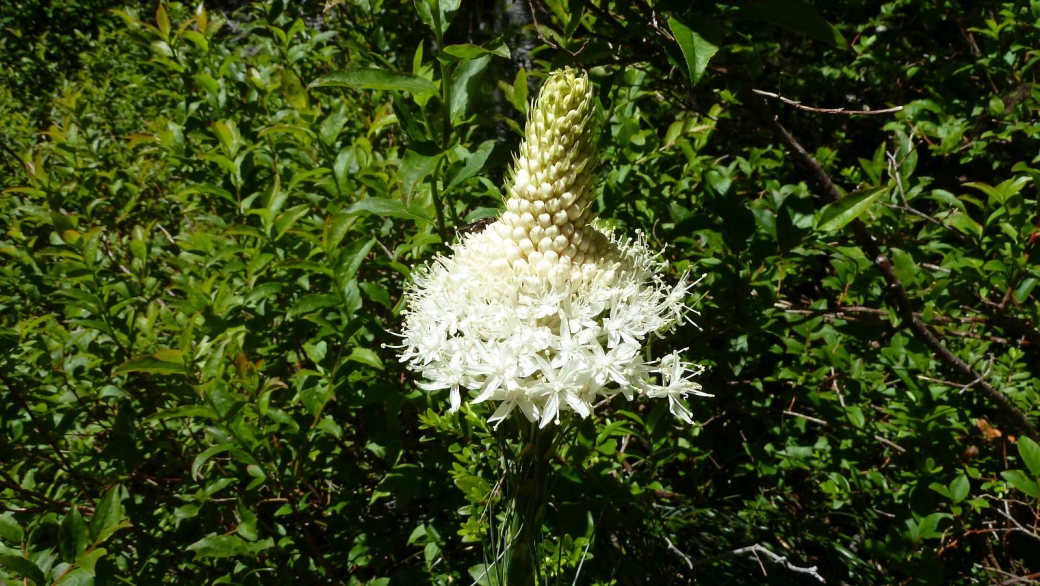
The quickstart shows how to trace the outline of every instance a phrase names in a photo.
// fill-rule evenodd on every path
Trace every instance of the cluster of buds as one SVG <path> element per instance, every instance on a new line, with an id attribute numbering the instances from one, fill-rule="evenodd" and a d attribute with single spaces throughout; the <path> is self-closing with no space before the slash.
<path id="1" fill-rule="evenodd" d="M 668 399 L 672 413 L 686 421 L 693 422 L 683 399 L 689 394 L 705 395 L 692 379 L 701 369 L 683 361 L 677 351 L 656 359 L 649 358 L 645 342 L 670 330 L 690 311 L 683 301 L 693 284 L 686 273 L 671 287 L 659 276 L 665 264 L 640 235 L 635 239 L 620 238 L 597 227 L 591 208 L 591 179 L 596 157 L 597 128 L 593 89 L 586 74 L 567 68 L 550 74 L 530 112 L 523 144 L 511 170 L 504 214 L 484 231 L 463 236 L 451 255 L 438 257 L 429 265 L 417 268 L 407 294 L 402 360 L 426 380 L 420 385 L 429 390 L 449 389 L 452 411 L 460 408 L 463 389 L 472 394 L 474 403 L 489 401 L 498 403 L 490 421 L 501 422 L 516 408 L 543 427 L 560 419 L 561 412 L 572 411 L 586 418 L 598 398 L 621 394 L 632 400 L 638 395 Z"/>

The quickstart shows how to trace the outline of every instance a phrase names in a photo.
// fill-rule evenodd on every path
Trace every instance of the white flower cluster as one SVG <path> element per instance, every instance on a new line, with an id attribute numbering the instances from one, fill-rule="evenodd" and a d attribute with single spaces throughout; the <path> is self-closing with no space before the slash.
<path id="1" fill-rule="evenodd" d="M 692 424 L 691 413 L 681 400 L 688 394 L 706 395 L 692 379 L 701 369 L 682 361 L 677 351 L 655 361 L 646 356 L 645 340 L 671 329 L 689 310 L 683 302 L 693 284 L 685 274 L 676 286 L 668 286 L 657 274 L 665 265 L 642 239 L 620 239 L 595 227 L 590 210 L 590 176 L 594 159 L 594 113 L 592 87 L 585 75 L 568 68 L 551 74 L 531 112 L 525 139 L 514 165 L 504 215 L 483 232 L 463 236 L 450 257 L 438 257 L 432 265 L 418 268 L 408 291 L 402 360 L 428 380 L 420 385 L 427 390 L 449 389 L 452 412 L 461 406 L 461 388 L 475 392 L 474 402 L 495 401 L 499 404 L 490 421 L 501 422 L 516 408 L 543 427 L 559 420 L 561 411 L 572 411 L 586 418 L 599 398 L 621 393 L 631 400 L 637 395 L 669 399 L 671 413 Z"/>

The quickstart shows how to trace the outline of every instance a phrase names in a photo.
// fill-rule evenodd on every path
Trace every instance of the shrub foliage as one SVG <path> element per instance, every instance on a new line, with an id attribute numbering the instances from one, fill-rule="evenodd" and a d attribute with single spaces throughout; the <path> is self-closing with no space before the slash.
<path id="1" fill-rule="evenodd" d="M 519 449 L 511 426 L 492 429 L 479 405 L 449 416 L 446 394 L 423 392 L 397 359 L 400 301 L 411 270 L 500 208 L 502 177 L 519 138 L 529 98 L 549 70 L 571 64 L 590 71 L 604 122 L 595 192 L 601 218 L 626 234 L 641 229 L 677 270 L 706 274 L 693 304 L 702 314 L 666 342 L 708 367 L 701 383 L 715 398 L 690 400 L 698 426 L 676 423 L 664 403 L 612 401 L 566 427 L 541 544 L 547 581 L 617 584 L 761 581 L 759 564 L 744 551 L 757 544 L 770 584 L 824 580 L 859 584 L 999 582 L 1040 572 L 1038 401 L 1040 330 L 1038 227 L 1040 4 L 1019 2 L 888 1 L 687 3 L 547 0 L 489 5 L 448 0 L 184 4 L 69 2 L 65 8 L 24 0 L 0 11 L 7 37 L 0 42 L 0 505 L 0 576 L 11 584 L 204 583 L 492 584 L 504 462 Z"/>

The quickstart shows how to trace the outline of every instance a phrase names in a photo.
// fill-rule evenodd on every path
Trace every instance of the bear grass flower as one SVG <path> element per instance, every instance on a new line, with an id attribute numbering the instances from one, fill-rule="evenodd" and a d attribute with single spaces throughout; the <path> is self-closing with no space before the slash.
<path id="1" fill-rule="evenodd" d="M 676 285 L 668 285 L 659 274 L 666 265 L 640 235 L 630 240 L 597 227 L 591 204 L 597 128 L 592 84 L 584 73 L 568 68 L 550 74 L 530 112 L 525 135 L 508 180 L 505 212 L 482 232 L 464 235 L 449 256 L 439 256 L 429 265 L 417 268 L 407 295 L 402 360 L 427 380 L 419 385 L 428 391 L 448 389 L 452 412 L 459 410 L 464 389 L 475 403 L 491 401 L 497 406 L 489 421 L 497 425 L 517 409 L 540 428 L 560 421 L 561 413 L 569 411 L 588 418 L 595 402 L 620 393 L 630 400 L 638 396 L 668 399 L 671 413 L 691 424 L 691 413 L 682 401 L 688 394 L 705 395 L 692 379 L 701 369 L 682 360 L 678 351 L 653 360 L 647 354 L 646 341 L 672 329 L 690 310 L 683 302 L 694 283 L 684 273 Z"/>

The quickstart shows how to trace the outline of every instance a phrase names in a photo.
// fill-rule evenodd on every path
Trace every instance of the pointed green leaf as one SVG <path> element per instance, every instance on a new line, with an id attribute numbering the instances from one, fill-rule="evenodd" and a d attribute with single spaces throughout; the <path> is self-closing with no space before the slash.
<path id="1" fill-rule="evenodd" d="M 696 85 L 705 71 L 709 61 L 718 51 L 722 36 L 719 24 L 715 21 L 709 19 L 699 18 L 688 20 L 688 25 L 674 18 L 669 18 L 668 25 L 686 60 L 691 85 Z"/>
<path id="2" fill-rule="evenodd" d="M 443 153 L 439 153 L 432 155 L 424 155 L 409 148 L 405 152 L 398 171 L 398 178 L 401 182 L 405 195 L 411 196 L 419 184 L 434 171 Z"/>
<path id="3" fill-rule="evenodd" d="M 99 503 L 91 520 L 89 528 L 90 536 L 94 543 L 100 543 L 122 526 L 123 514 L 121 499 L 121 484 L 115 484 L 108 490 Z"/>
<path id="4" fill-rule="evenodd" d="M 448 191 L 460 184 L 464 181 L 476 175 L 482 171 L 487 160 L 493 150 L 495 145 L 495 141 L 489 140 L 481 144 L 476 151 L 466 157 L 464 166 L 454 174 L 447 177 L 448 184 L 443 191 Z"/>
<path id="5" fill-rule="evenodd" d="M 113 376 L 129 372 L 148 372 L 160 374 L 190 374 L 192 371 L 180 363 L 162 360 L 153 356 L 140 356 L 131 359 L 121 365 L 113 372 Z"/>
<path id="6" fill-rule="evenodd" d="M 417 95 L 438 93 L 437 86 L 427 79 L 411 74 L 372 68 L 353 67 L 320 78 L 311 83 L 309 87 L 350 87 L 358 89 L 367 89 L 401 91 L 406 91 Z"/>
<path id="7" fill-rule="evenodd" d="M 472 59 L 487 54 L 497 55 L 506 58 L 510 58 L 510 52 L 508 48 L 505 44 L 500 42 L 496 47 L 489 49 L 477 45 L 469 44 L 459 44 L 446 46 L 443 50 L 444 53 L 460 59 Z"/>
<path id="8" fill-rule="evenodd" d="M 821 210 L 817 230 L 826 232 L 839 230 L 850 222 L 863 214 L 878 197 L 887 192 L 888 187 L 875 187 L 848 194 L 837 202 L 827 205 Z"/>
<path id="9" fill-rule="evenodd" d="M 303 296 L 289 312 L 289 316 L 297 316 L 313 312 L 323 308 L 334 307 L 340 304 L 339 298 L 333 295 L 313 293 Z"/>
<path id="10" fill-rule="evenodd" d="M 84 553 L 89 543 L 89 530 L 77 507 L 73 507 L 63 518 L 59 527 L 59 543 L 62 559 L 67 563 L 74 563 L 76 558 Z"/>
<path id="11" fill-rule="evenodd" d="M 45 580 L 43 572 L 31 561 L 21 557 L 6 555 L 8 556 L 0 556 L 0 566 L 33 582 L 38 586 L 45 586 L 50 583 Z"/>
<path id="12" fill-rule="evenodd" d="M 348 118 L 345 104 L 342 103 L 327 116 L 320 126 L 319 137 L 323 144 L 331 148 L 335 143 Z"/>
<path id="13" fill-rule="evenodd" d="M 273 540 L 269 539 L 257 542 L 249 542 L 236 535 L 217 535 L 204 538 L 188 546 L 187 550 L 195 552 L 195 560 L 207 558 L 222 558 L 256 553 L 274 546 Z"/>
<path id="14" fill-rule="evenodd" d="M 273 225 L 275 230 L 275 241 L 282 236 L 302 217 L 310 211 L 310 204 L 302 204 L 293 207 L 280 214 L 275 220 Z"/>
<path id="15" fill-rule="evenodd" d="M 470 100 L 469 96 L 478 92 L 479 82 L 490 61 L 490 56 L 485 55 L 478 58 L 461 62 L 456 68 L 452 76 L 451 110 L 451 119 L 455 120 L 465 116 Z"/>
<path id="16" fill-rule="evenodd" d="M 375 239 L 369 239 L 354 241 L 344 249 L 342 251 L 339 256 L 339 263 L 335 270 L 336 281 L 342 290 L 345 290 L 349 281 L 353 279 L 364 260 L 375 244 Z"/>
<path id="17" fill-rule="evenodd" d="M 344 213 L 354 215 L 365 212 L 384 217 L 397 217 L 423 221 L 428 223 L 432 223 L 431 217 L 419 211 L 407 208 L 401 201 L 384 198 L 379 198 L 371 197 L 362 200 L 349 207 Z"/>

